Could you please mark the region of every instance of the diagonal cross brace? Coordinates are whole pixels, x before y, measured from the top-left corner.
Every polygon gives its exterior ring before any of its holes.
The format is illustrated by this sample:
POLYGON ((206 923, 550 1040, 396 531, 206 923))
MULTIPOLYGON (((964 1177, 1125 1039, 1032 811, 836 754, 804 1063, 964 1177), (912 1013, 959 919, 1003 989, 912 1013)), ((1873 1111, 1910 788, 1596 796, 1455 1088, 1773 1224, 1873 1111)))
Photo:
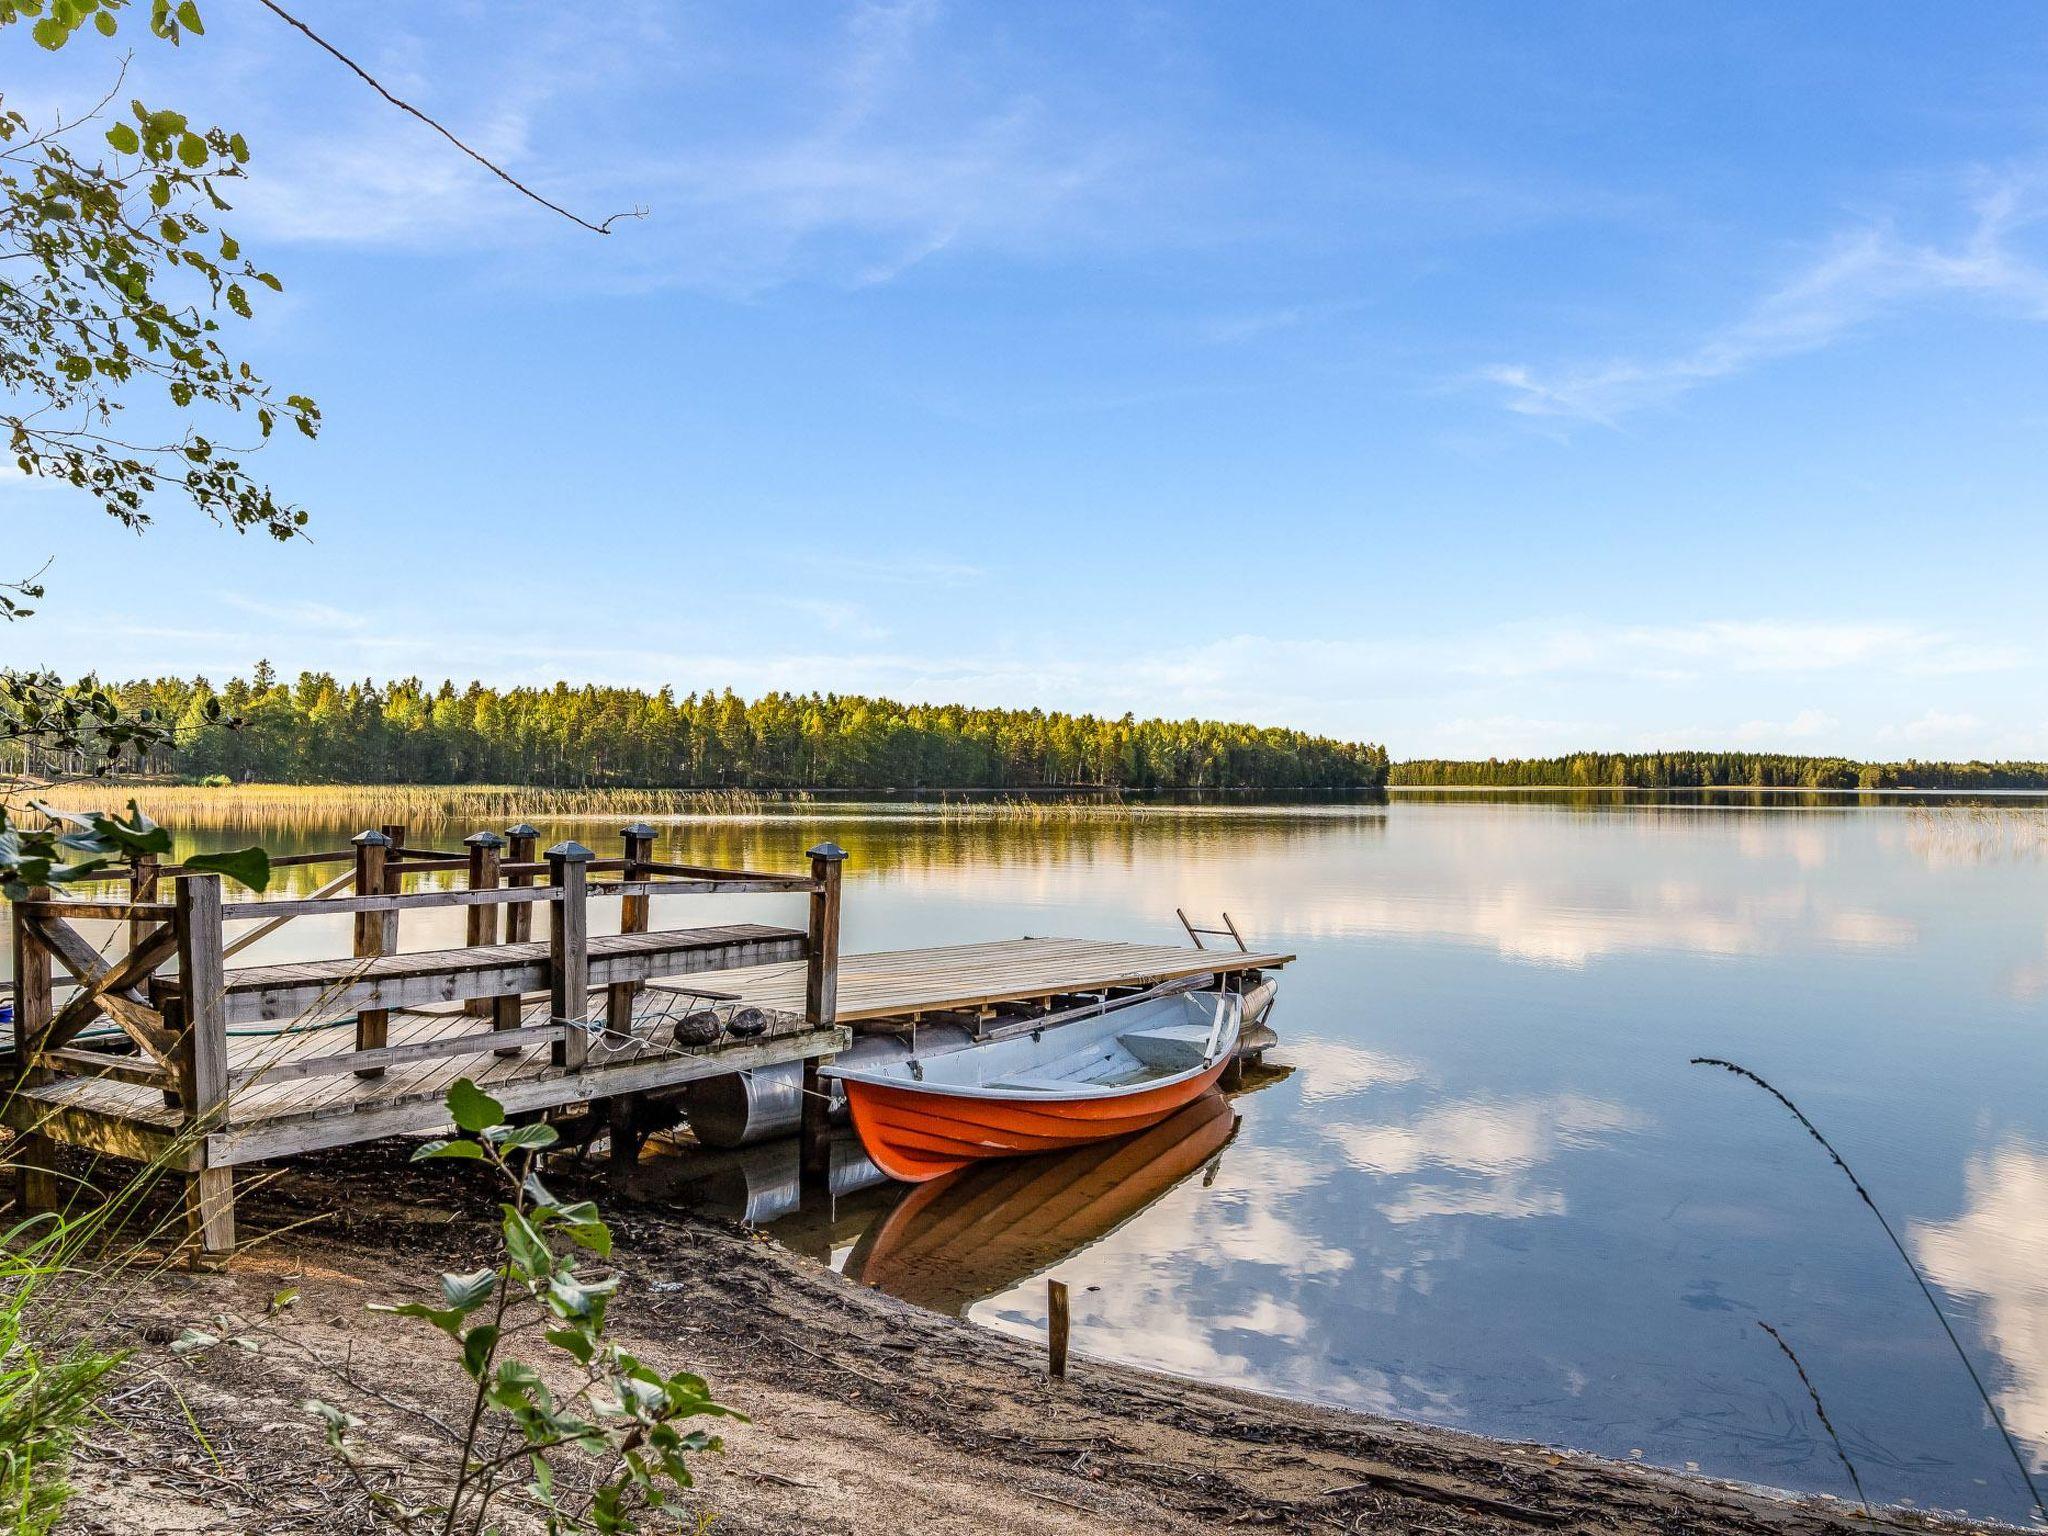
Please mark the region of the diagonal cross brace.
POLYGON ((175 1042, 160 1013, 150 1007, 135 989, 155 969, 176 953, 176 937, 170 924, 158 925, 120 961, 110 964, 79 932, 62 919, 39 913, 26 918, 30 930, 84 989, 59 1011, 42 1045, 45 1050, 64 1046, 103 1012, 168 1072, 175 1074, 175 1042))

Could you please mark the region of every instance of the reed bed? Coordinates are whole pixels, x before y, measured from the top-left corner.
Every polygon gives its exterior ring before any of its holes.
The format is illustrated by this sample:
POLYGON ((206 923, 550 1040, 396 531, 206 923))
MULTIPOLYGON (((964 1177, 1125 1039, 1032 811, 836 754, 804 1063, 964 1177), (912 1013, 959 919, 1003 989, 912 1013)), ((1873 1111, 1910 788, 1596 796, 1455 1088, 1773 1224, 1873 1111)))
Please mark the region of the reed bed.
POLYGON ((65 784, 37 796, 58 809, 80 810, 134 797, 155 820, 181 827, 253 832, 315 832, 340 824, 372 826, 394 821, 421 829, 453 825, 480 826, 535 817, 746 816, 804 804, 804 797, 772 797, 754 791, 729 789, 559 788, 510 785, 307 785, 251 784, 229 787, 85 781, 65 784))
POLYGON ((1914 807, 1910 813, 1910 847, 1932 861, 1951 864, 2028 860, 2048 857, 2048 810, 2027 806, 1981 805, 1914 807))
POLYGON ((1117 792, 1062 796, 935 794, 928 798, 885 799, 772 790, 602 787, 245 784, 228 787, 182 785, 156 781, 76 781, 42 791, 35 797, 65 811, 98 808, 134 797, 154 820, 186 829, 271 835, 328 832, 338 825, 370 826, 396 822, 421 831, 492 826, 524 819, 658 820, 899 819, 962 825, 994 823, 1053 827, 1126 823, 1149 817, 1311 816, 1375 811, 1377 806, 1127 799, 1117 792))

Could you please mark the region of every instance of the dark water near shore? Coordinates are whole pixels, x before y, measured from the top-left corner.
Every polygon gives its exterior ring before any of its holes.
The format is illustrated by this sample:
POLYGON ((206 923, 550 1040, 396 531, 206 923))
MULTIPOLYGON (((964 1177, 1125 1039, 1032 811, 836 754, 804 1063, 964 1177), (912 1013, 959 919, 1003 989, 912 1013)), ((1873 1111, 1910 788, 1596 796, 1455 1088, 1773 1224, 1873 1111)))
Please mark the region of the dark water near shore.
MULTIPOLYGON (((1275 1014, 1280 1072, 1230 1103, 1241 1124, 1189 1121, 1145 1146, 980 1180, 898 1211, 894 1189, 862 1191, 777 1229, 850 1268, 996 1328, 1037 1335, 1047 1273, 1072 1286, 1075 1349, 1216 1380, 1792 1488, 1850 1494, 1801 1385, 1755 1321, 1768 1320, 1799 1350, 1873 1496, 2023 1520, 2030 1505, 1982 1407, 1877 1225, 1797 1124, 1756 1088, 1686 1062, 1705 1053, 1752 1065, 1797 1099, 1856 1166, 1935 1285, 2030 1457, 2048 1466, 2048 817, 2025 800, 1969 807, 1819 798, 1396 795, 1389 805, 1141 812, 1128 817, 945 818, 824 806, 765 820, 664 825, 671 855, 782 868, 822 834, 850 849, 845 944, 865 950, 1035 933, 1175 941, 1174 907, 1209 916, 1227 907, 1257 946, 1295 950, 1275 1014)), ((347 942, 342 920, 300 925, 251 960, 347 942)), ((706 900, 702 916, 791 917, 786 898, 706 900)), ((611 849, 615 827, 558 821, 543 829, 611 849)), ((774 1178, 729 1159, 718 1172, 728 1189, 774 1178)), ((298 828, 289 842, 332 845, 347 834, 298 828)), ((406 948, 450 938, 423 923, 406 948)))

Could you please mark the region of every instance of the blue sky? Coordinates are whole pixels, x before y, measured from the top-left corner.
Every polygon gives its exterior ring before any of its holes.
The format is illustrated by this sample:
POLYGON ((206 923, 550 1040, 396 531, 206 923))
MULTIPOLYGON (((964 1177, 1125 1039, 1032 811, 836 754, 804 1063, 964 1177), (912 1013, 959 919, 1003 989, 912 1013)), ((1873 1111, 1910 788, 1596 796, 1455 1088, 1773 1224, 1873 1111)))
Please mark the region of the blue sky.
MULTIPOLYGON (((242 335, 273 380, 317 396, 330 423, 319 444, 271 450, 269 478, 314 513, 311 543, 238 540, 174 505, 138 540, 56 488, 0 482, 16 565, 57 554, 42 614, 5 636, 10 660, 111 673, 318 667, 347 674, 870 691, 983 703, 1243 717, 1386 741, 1398 756, 1721 744, 1890 756, 2047 755, 2048 19, 2034 6, 1228 5, 377 5, 300 0, 300 13, 405 94, 579 213, 649 212, 599 240, 515 197, 245 0, 213 0, 208 35, 175 52, 136 35, 135 92, 242 128, 257 154, 231 226, 288 287, 242 335)), ((103 90, 117 53, 89 38, 50 60, 9 34, 10 103, 77 109, 103 90)))

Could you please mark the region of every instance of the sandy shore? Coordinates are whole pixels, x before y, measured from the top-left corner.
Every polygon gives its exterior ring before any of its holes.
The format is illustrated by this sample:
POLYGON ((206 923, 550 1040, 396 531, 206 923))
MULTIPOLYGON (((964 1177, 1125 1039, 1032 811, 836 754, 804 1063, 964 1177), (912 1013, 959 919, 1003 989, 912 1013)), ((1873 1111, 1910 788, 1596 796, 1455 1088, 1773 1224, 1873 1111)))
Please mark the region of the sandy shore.
MULTIPOLYGON (((1679 1475, 1293 1403, 1081 1359, 1063 1384, 1048 1383, 1037 1351, 969 1324, 908 1307, 748 1233, 609 1202, 625 1283, 612 1311, 614 1332, 660 1365, 696 1369, 753 1422, 731 1428, 724 1456, 704 1456, 690 1506, 698 1530, 733 1536, 775 1533, 1206 1532, 1239 1527, 1338 1532, 1836 1533, 1960 1528, 1910 1514, 1864 1519, 1826 1501, 1791 1502, 1679 1475)), ((343 1532, 378 1530, 364 1494, 335 1465, 300 1403, 317 1395, 360 1415, 382 1461, 396 1468, 435 1457, 468 1383, 426 1325, 364 1312, 366 1303, 419 1298, 442 1271, 488 1261, 495 1228, 482 1186, 443 1165, 414 1170, 386 1145, 309 1160, 245 1200, 245 1232, 274 1232, 217 1275, 165 1270, 142 1276, 114 1309, 111 1326, 136 1352, 80 1459, 66 1530, 92 1533, 343 1532), (248 1334, 256 1345, 177 1356, 168 1346, 184 1327, 248 1334)))

